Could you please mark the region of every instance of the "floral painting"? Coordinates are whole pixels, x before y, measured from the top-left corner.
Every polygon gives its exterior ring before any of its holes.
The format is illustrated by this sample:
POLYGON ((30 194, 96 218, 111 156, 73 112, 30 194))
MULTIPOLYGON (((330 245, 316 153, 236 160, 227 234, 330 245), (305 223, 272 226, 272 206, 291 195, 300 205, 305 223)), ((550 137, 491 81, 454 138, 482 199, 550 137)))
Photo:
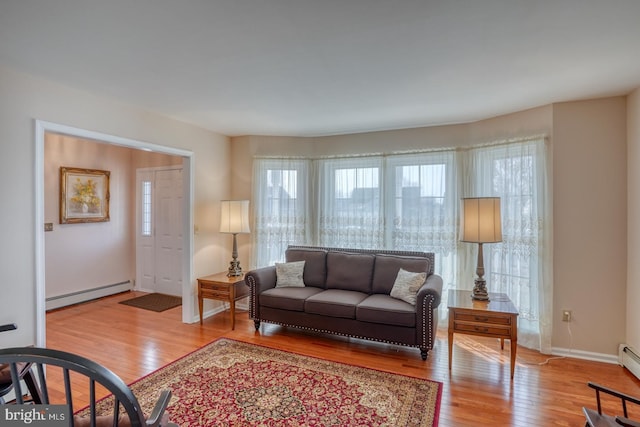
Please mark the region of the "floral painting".
POLYGON ((60 224, 73 223, 100 222, 109 221, 109 185, 110 171, 61 167, 60 172, 60 224))

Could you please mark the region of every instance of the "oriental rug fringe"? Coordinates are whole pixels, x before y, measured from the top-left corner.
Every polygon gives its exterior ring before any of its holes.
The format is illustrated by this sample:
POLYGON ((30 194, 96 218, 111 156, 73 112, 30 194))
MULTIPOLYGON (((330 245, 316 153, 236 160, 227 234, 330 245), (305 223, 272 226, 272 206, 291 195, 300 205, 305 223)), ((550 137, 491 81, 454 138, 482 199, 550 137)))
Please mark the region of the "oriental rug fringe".
MULTIPOLYGON (((224 338, 219 339, 136 381, 130 386, 146 413, 150 411, 161 389, 171 389, 173 394, 168 410, 170 421, 183 427, 196 426, 437 426, 443 384, 438 382, 333 362, 224 338)), ((99 403, 102 413, 109 413, 112 408, 109 397, 99 403)))

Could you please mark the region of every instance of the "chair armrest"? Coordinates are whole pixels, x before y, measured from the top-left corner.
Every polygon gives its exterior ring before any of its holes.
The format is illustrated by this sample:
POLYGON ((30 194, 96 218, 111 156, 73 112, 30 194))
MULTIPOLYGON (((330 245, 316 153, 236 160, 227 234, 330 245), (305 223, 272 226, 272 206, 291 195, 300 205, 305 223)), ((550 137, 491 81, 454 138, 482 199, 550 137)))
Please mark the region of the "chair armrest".
POLYGON ((588 382, 588 386, 596 391, 597 409, 598 414, 602 414, 600 392, 604 393, 620 399, 623 411, 624 417, 628 417, 627 404, 625 403, 630 402, 640 406, 640 399, 636 398, 625 393, 620 392, 593 382, 588 382))
POLYGON ((640 405, 640 399, 635 397, 601 385, 593 382, 589 382, 588 386, 596 390, 596 394, 598 406, 598 412, 601 413, 600 406, 600 398, 599 393, 602 392, 621 399, 626 417, 626 402, 630 402, 635 404, 640 405))
POLYGON ((588 386, 596 390, 596 391, 600 391, 605 393, 630 402, 640 405, 640 399, 634 397, 625 393, 620 392, 593 382, 588 382, 588 386))
POLYGON ((160 395, 149 417, 146 421, 146 427, 156 427, 160 426, 167 407, 171 398, 171 394, 172 394, 170 390, 163 390, 160 395))

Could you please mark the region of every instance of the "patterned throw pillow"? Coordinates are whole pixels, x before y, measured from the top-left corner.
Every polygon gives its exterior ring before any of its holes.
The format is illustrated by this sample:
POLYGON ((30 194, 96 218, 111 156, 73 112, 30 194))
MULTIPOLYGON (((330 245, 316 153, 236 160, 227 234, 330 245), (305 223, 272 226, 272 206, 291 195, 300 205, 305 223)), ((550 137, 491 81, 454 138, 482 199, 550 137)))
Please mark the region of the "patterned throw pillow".
POLYGON ((297 262, 281 263, 276 263, 276 277, 277 275, 276 287, 304 287, 303 273, 304 271, 305 261, 295 261, 297 262))
POLYGON ((407 271, 401 268, 399 271, 390 294, 391 297, 402 300, 412 305, 416 305, 417 293, 426 280, 426 272, 416 273, 407 271))

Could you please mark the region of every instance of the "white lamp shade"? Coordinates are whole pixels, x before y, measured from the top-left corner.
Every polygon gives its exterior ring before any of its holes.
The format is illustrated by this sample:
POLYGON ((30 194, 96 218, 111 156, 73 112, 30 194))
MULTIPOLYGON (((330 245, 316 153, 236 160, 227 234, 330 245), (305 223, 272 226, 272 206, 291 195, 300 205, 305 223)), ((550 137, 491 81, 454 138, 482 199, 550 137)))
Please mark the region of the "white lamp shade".
POLYGON ((221 203, 220 233, 250 233, 249 220, 249 200, 223 200, 221 203))
POLYGON ((460 240, 464 242, 481 243, 493 243, 502 241, 501 221, 500 198, 496 197, 484 197, 482 198, 465 198, 461 199, 460 240))

